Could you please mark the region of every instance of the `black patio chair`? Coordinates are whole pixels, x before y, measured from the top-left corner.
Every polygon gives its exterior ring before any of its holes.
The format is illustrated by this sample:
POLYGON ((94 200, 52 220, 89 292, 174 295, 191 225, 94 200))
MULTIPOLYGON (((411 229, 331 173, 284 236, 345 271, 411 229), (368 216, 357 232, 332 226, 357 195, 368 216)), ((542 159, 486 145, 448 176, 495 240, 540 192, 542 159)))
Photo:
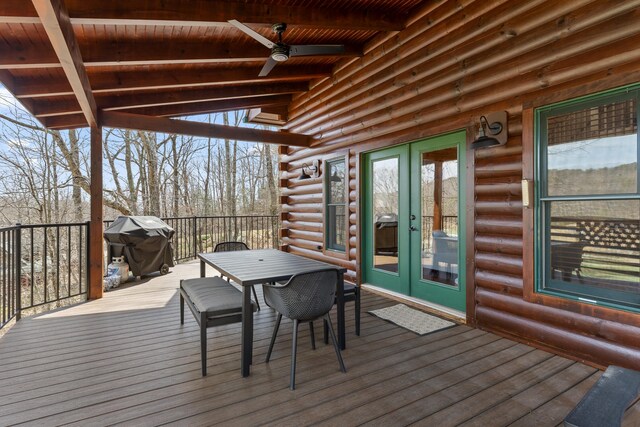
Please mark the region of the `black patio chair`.
POLYGON ((266 304, 275 310, 278 314, 269 348, 266 357, 266 362, 269 362, 282 317, 284 316, 293 320, 293 333, 290 380, 290 389, 295 390, 295 380, 296 358, 298 327, 300 322, 311 322, 322 317, 327 325, 342 373, 346 371, 329 314, 335 300, 336 287, 339 273, 337 269, 329 268, 294 275, 286 284, 263 284, 264 295, 266 304))
MULTIPOLYGON (((244 242, 236 241, 229 241, 227 242, 222 242, 217 244, 214 248, 214 252, 227 252, 234 251, 251 250, 244 242)), ((258 310, 260 310, 260 306, 255 288, 254 286, 251 286, 255 302, 258 310)), ((227 278, 228 283, 231 278, 227 278)))

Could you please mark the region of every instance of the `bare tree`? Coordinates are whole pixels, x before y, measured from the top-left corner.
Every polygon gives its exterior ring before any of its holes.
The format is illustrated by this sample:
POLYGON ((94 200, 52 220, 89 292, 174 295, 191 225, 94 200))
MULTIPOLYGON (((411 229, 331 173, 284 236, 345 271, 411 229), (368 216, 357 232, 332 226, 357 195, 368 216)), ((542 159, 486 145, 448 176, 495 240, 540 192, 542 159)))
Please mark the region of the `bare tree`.
MULTIPOLYGON (((146 214, 160 216, 266 214, 273 214, 278 211, 276 155, 271 146, 228 140, 219 140, 105 128, 103 140, 103 153, 105 161, 104 200, 106 216, 146 214)), ((87 196, 90 192, 89 147, 89 134, 83 130, 57 131, 45 129, 16 104, 6 115, 4 107, 0 116, 0 168, 4 173, 0 174, 0 218, 4 223, 17 221, 26 222, 81 221, 88 216, 87 196)), ((208 122, 222 122, 231 126, 239 126, 242 121, 242 112, 208 116, 208 122)))

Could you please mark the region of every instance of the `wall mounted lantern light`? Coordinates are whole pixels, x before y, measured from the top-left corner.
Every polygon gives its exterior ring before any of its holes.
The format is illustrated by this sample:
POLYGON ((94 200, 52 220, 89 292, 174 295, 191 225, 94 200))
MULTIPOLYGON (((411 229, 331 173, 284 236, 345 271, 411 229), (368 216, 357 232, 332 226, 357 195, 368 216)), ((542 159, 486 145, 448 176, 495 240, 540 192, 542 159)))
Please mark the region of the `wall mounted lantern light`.
POLYGON ((471 148, 474 149, 484 148, 502 145, 506 144, 507 140, 507 113, 503 111, 503 112, 492 113, 485 116, 481 116, 479 120, 479 129, 478 136, 475 141, 471 144, 471 148))
POLYGON ((319 160, 314 160, 311 165, 304 163, 302 164, 301 173, 299 179, 304 180, 312 178, 318 178, 320 174, 319 165, 319 160))

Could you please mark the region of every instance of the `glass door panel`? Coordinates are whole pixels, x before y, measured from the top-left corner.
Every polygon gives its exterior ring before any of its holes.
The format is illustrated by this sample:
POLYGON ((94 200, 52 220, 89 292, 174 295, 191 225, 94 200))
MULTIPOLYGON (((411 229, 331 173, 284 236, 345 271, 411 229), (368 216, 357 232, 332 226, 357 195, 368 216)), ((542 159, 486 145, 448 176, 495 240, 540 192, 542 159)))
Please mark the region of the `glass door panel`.
POLYGON ((409 188, 409 145, 404 145, 385 150, 366 154, 364 158, 363 172, 364 205, 362 222, 364 243, 363 250, 363 277, 365 281, 395 292, 408 294, 410 290, 410 282, 407 277, 410 273, 409 222, 409 211, 410 195, 408 191, 401 191, 409 188))
POLYGON ((398 207, 399 169, 398 157, 377 160, 372 163, 373 192, 372 190, 374 249, 374 268, 398 274, 398 207))
POLYGON ((459 261, 457 221, 459 200, 458 195, 459 189, 457 149, 455 147, 437 151, 421 153, 421 188, 422 220, 421 240, 422 252, 422 279, 429 280, 451 286, 456 286, 458 282, 458 269, 459 261))
POLYGON ((465 203, 465 181, 461 177, 461 171, 466 170, 465 156, 466 138, 465 132, 456 132, 411 144, 411 226, 411 239, 410 274, 411 286, 410 295, 426 301, 451 308, 461 312, 466 312, 466 289, 464 281, 466 268, 464 260, 465 239, 463 231, 465 227, 464 209, 465 203))

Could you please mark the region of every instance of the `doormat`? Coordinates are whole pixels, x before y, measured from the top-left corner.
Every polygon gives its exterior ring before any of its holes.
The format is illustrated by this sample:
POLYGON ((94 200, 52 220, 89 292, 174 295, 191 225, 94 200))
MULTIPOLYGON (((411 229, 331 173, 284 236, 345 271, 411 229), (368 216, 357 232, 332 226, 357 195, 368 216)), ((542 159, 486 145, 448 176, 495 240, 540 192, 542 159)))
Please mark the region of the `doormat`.
POLYGON ((396 305, 367 312, 390 322, 394 323, 419 335, 424 335, 455 326, 457 324, 409 307, 403 304, 396 305))

